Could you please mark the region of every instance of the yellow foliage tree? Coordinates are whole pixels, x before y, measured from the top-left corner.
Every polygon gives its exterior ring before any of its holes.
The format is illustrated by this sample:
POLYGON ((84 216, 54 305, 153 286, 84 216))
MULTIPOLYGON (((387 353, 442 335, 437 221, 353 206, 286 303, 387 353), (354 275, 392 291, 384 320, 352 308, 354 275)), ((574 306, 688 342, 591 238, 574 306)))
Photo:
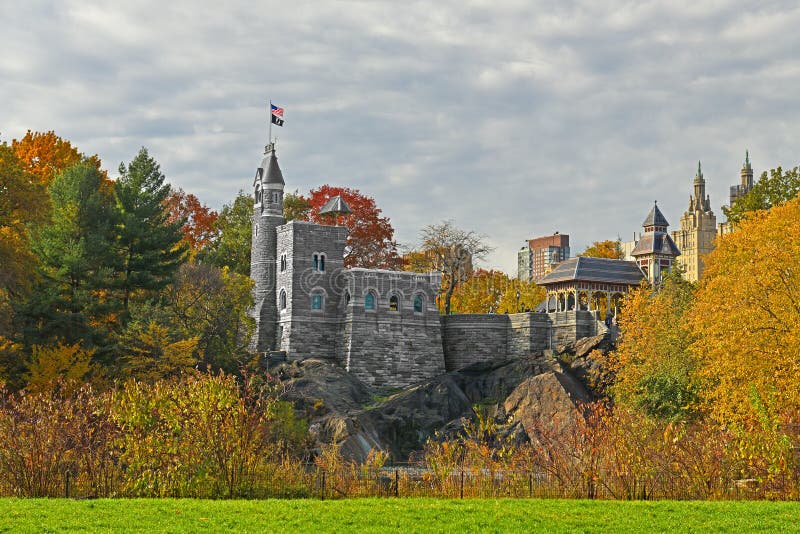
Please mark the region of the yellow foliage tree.
POLYGON ((168 328, 150 321, 145 327, 139 329, 135 324, 126 331, 122 340, 125 355, 124 359, 128 376, 147 382, 152 382, 164 378, 175 377, 186 371, 193 369, 198 362, 196 351, 199 339, 195 337, 184 339, 173 340, 168 328))
POLYGON ((700 281, 695 303, 689 314, 691 329, 696 339, 692 346, 700 366, 699 373, 704 382, 702 391, 708 411, 721 423, 726 424, 753 417, 759 404, 774 406, 775 413, 783 414, 800 409, 800 389, 796 383, 800 372, 800 238, 800 197, 783 205, 756 212, 739 223, 738 231, 718 239, 716 249, 706 257, 704 278, 700 281))
POLYGON ((623 259, 624 255, 622 251, 621 242, 619 239, 615 241, 610 240, 600 241, 596 241, 583 252, 580 256, 601 258, 618 259, 623 259))
POLYGON ((689 350, 690 338, 686 323, 686 313, 692 301, 693 286, 681 278, 680 273, 671 273, 665 279, 659 291, 654 293, 651 287, 645 284, 626 295, 619 316, 619 322, 621 334, 617 350, 609 357, 609 364, 616 377, 612 392, 618 403, 640 411, 651 417, 668 420, 679 420, 688 418, 696 408, 697 398, 692 373, 695 364, 689 350))
POLYGON ((506 274, 500 271, 493 271, 479 270, 455 289, 452 299, 452 312, 457 313, 514 313, 535 310, 536 306, 544 300, 545 290, 534 283, 521 281, 509 278, 506 274))
POLYGON ((34 346, 28 374, 27 390, 35 393, 51 390, 58 379, 77 386, 82 384, 88 379, 93 367, 91 361, 95 349, 83 350, 79 344, 64 344, 60 343, 54 346, 34 346))

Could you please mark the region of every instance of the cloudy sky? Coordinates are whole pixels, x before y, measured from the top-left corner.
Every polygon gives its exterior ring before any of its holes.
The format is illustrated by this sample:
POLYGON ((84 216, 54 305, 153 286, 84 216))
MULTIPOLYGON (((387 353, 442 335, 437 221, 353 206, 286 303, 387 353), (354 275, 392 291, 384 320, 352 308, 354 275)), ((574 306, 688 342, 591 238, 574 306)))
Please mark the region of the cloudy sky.
POLYGON ((737 182, 746 147, 750 149, 755 170, 800 164, 800 8, 796 1, 733 2, 700 0, 652 2, 544 1, 306 2, 302 1, 150 2, 30 1, 0 0, 0 139, 9 141, 31 130, 54 130, 87 154, 98 153, 113 176, 120 161, 129 161, 141 146, 147 146, 170 181, 217 209, 249 186, 266 140, 266 99, 285 107, 286 127, 273 129, 288 190, 306 191, 324 183, 354 187, 373 197, 393 223, 399 242, 413 245, 422 226, 446 219, 485 235, 496 248, 484 266, 516 272, 516 252, 525 239, 558 231, 569 234, 574 254, 596 239, 630 239, 656 199, 675 229, 686 206, 697 163, 701 159, 717 220, 729 186, 737 182))

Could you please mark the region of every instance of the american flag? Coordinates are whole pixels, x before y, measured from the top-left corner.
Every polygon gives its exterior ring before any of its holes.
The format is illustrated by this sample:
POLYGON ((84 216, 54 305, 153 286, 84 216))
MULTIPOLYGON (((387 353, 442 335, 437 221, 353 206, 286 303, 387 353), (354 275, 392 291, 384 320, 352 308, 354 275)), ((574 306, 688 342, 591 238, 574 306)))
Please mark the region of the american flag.
POLYGON ((277 116, 282 118, 284 114, 284 109, 273 104, 271 104, 271 111, 273 115, 277 116))

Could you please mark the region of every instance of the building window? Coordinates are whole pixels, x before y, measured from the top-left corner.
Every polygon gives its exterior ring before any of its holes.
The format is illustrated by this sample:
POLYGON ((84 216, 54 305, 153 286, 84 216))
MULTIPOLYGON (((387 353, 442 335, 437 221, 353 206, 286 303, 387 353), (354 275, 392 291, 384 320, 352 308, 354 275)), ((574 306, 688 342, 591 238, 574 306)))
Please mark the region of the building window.
POLYGON ((287 296, 285 290, 281 290, 280 294, 279 301, 280 310, 286 310, 287 306, 287 296))
POLYGON ((312 260, 312 267, 313 271, 318 272, 325 272, 325 254, 318 254, 314 253, 312 260))
POLYGON ((389 300, 389 311, 399 311, 399 299, 396 295, 392 295, 389 300))
POLYGON ((286 254, 282 254, 280 260, 280 271, 282 272, 286 270, 287 266, 287 261, 286 254))
POLYGON ((311 305, 312 310, 321 310, 323 305, 323 295, 321 294, 312 294, 312 298, 311 305))
POLYGON ((255 189, 255 204, 260 204, 262 200, 262 191, 260 185, 257 185, 255 189))
POLYGON ((344 300, 345 302, 345 306, 347 306, 350 304, 351 296, 349 291, 345 291, 345 296, 344 300))
POLYGON ((374 293, 370 291, 366 294, 364 302, 364 306, 365 310, 374 310, 375 308, 375 297, 374 293))
POLYGON ((423 295, 416 295, 414 298, 413 304, 413 308, 415 313, 422 313, 424 308, 424 300, 422 296, 423 295))
POLYGON ((254 227, 254 233, 256 237, 258 236, 258 232, 259 228, 258 224, 255 224, 254 227))

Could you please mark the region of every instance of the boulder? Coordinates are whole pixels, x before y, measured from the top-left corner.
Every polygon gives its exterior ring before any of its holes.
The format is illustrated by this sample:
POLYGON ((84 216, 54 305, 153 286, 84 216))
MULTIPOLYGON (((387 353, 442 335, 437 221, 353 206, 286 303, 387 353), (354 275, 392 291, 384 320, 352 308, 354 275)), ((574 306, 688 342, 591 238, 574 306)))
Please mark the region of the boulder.
POLYGON ((591 401, 591 397, 579 381, 564 373, 553 371, 527 378, 505 399, 504 406, 510 420, 521 424, 528 436, 533 437, 539 432, 546 432, 552 435, 560 435, 575 427, 579 413, 577 409, 579 404, 591 401))

